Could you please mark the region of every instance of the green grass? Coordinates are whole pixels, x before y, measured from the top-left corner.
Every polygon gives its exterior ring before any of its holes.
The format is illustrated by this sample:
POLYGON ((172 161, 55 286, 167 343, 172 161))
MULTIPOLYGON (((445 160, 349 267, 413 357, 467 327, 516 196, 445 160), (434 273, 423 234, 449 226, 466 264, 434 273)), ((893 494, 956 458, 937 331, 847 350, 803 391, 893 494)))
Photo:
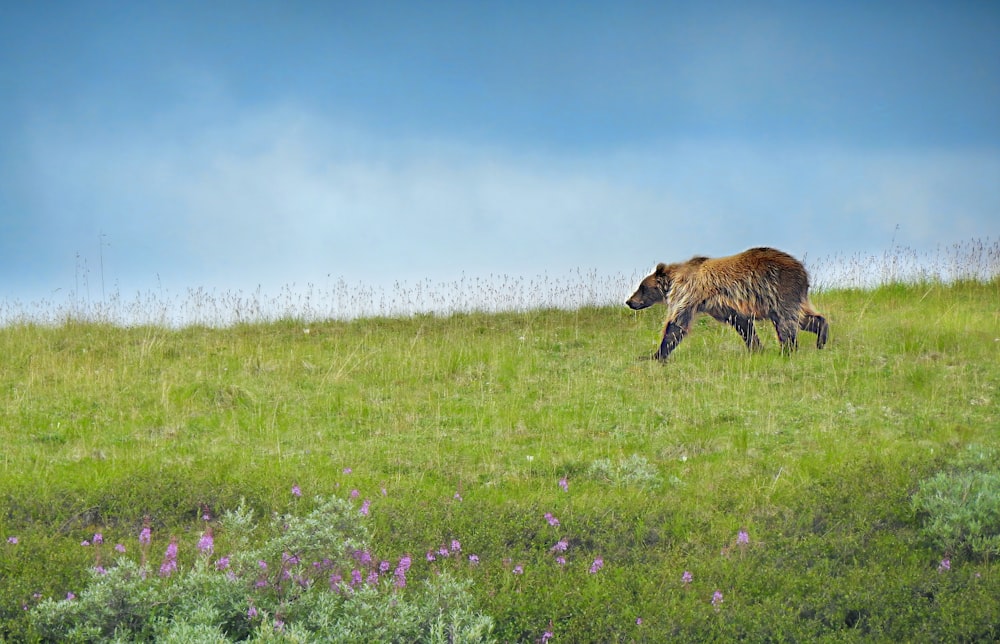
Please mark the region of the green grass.
POLYGON ((1000 449, 1000 280, 988 282, 929 283, 815 293, 812 301, 831 320, 831 343, 819 352, 804 332, 795 356, 781 356, 772 329, 759 327, 765 350, 750 356, 733 330, 703 319, 665 364, 637 359, 656 348, 664 309, 634 313, 622 307, 316 322, 285 321, 220 328, 125 327, 68 321, 58 325, 10 324, 0 330, 0 638, 32 639, 24 605, 82 589, 94 554, 78 544, 99 529, 108 543, 134 541, 146 516, 153 527, 159 554, 172 536, 196 540, 203 507, 219 514, 245 500, 264 515, 293 508, 292 484, 309 494, 347 495, 353 488, 372 501, 370 522, 376 547, 385 558, 411 553, 418 578, 444 568, 472 581, 478 608, 495 619, 500 641, 536 641, 549 629, 558 641, 814 641, 972 641, 1000 637, 1000 569, 993 558, 939 550, 910 501, 921 482, 950 467, 969 447, 1000 449), (454 540, 481 559, 478 567, 457 560, 426 562, 424 553, 454 540), (561 537, 569 541, 564 567, 549 550, 561 537), (587 572, 596 556, 606 563, 598 573, 587 572), (748 531, 750 544, 735 544, 740 529, 748 531), (543 518, 548 511, 561 521, 555 528, 543 518), (724 594, 721 606, 710 604, 715 590, 724 594), (937 571, 946 556, 952 569, 937 571))

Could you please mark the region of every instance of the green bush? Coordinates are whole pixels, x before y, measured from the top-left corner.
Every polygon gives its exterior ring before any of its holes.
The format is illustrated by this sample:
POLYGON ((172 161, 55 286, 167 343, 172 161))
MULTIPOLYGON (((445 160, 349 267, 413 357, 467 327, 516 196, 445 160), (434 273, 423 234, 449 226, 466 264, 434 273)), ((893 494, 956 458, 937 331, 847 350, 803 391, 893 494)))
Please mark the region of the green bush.
POLYGON ((954 470, 941 472, 921 483, 912 501, 914 509, 924 516, 923 532, 945 553, 962 554, 985 559, 1000 556, 1000 472, 989 470, 996 461, 992 453, 970 448, 959 460, 954 470))
POLYGON ((110 569, 94 566, 90 584, 77 596, 43 601, 32 609, 32 621, 42 639, 80 643, 99 640, 188 642, 275 641, 490 641, 493 619, 475 612, 468 585, 443 573, 414 589, 405 586, 410 558, 403 556, 395 567, 372 558, 368 532, 357 509, 345 500, 316 498, 316 507, 303 516, 274 516, 267 528, 260 529, 245 506, 224 514, 217 526, 234 549, 230 555, 215 557, 211 528, 201 535, 193 563, 179 566, 177 539, 172 540, 158 571, 146 562, 149 543, 140 539, 141 562, 121 555, 110 569))

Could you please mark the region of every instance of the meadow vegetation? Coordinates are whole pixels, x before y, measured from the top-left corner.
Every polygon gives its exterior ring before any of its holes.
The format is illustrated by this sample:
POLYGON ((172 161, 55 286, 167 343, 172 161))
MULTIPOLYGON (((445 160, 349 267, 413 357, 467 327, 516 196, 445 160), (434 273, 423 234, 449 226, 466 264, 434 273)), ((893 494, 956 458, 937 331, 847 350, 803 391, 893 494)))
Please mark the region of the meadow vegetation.
POLYGON ((795 356, 781 356, 772 328, 758 327, 765 349, 751 356, 732 329, 703 318, 665 364, 638 359, 655 350, 664 309, 635 312, 615 305, 336 319, 286 319, 219 326, 126 325, 68 317, 56 323, 13 321, 0 328, 0 640, 172 639, 348 640, 366 628, 383 639, 441 641, 979 641, 1000 639, 1000 278, 987 279, 946 281, 927 279, 813 292, 812 303, 831 320, 831 343, 819 352, 805 333, 795 356))

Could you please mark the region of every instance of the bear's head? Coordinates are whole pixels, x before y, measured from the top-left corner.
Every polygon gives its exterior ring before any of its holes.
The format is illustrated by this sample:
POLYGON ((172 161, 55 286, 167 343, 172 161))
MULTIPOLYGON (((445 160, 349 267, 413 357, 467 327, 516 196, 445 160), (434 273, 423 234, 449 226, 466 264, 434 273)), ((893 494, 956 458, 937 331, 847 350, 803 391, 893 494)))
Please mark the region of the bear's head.
POLYGON ((673 281, 674 266, 661 263, 656 266, 653 273, 642 279, 635 293, 624 303, 634 310, 644 309, 658 303, 666 303, 673 281))

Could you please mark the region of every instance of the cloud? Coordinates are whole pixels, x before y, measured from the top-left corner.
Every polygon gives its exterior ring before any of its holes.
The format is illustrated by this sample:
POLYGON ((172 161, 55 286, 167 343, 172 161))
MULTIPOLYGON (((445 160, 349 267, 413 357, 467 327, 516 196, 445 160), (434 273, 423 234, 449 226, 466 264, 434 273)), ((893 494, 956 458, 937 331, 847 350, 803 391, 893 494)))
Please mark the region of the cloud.
POLYGON ((1000 154, 995 150, 920 150, 909 153, 816 145, 766 145, 754 142, 717 140, 660 141, 581 154, 430 139, 382 137, 344 120, 287 104, 240 111, 225 120, 178 114, 162 118, 152 128, 97 131, 42 122, 31 133, 28 193, 41 219, 44 249, 62 268, 49 279, 65 289, 72 286, 73 255, 82 254, 95 271, 98 247, 107 277, 127 290, 167 283, 174 287, 277 288, 336 277, 376 283, 498 273, 529 275, 582 268, 610 272, 644 270, 656 261, 681 259, 696 253, 725 254, 762 243, 813 256, 884 249, 896 234, 896 243, 924 246, 998 233, 1000 154))

